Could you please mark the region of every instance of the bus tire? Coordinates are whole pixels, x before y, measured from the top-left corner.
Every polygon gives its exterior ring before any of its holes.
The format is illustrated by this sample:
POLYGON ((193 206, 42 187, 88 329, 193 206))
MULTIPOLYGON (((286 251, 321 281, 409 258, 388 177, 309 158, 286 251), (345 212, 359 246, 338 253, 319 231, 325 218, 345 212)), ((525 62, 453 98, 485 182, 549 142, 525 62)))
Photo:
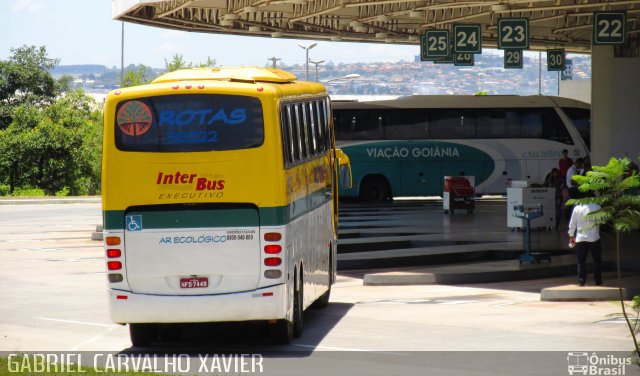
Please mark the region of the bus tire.
POLYGON ((300 271, 299 285, 297 281, 298 286, 294 291, 293 308, 293 337, 297 338, 301 337, 303 330, 304 321, 303 316, 304 306, 303 300, 304 294, 303 290, 302 269, 300 271))
POLYGON ((360 200, 367 202, 380 202, 390 200, 391 196, 391 190, 387 179, 381 176, 370 176, 365 178, 361 185, 360 194, 360 200))
POLYGON ((134 347, 140 347, 149 346, 151 342, 158 339, 159 330, 157 324, 129 324, 129 329, 131 342, 134 347))

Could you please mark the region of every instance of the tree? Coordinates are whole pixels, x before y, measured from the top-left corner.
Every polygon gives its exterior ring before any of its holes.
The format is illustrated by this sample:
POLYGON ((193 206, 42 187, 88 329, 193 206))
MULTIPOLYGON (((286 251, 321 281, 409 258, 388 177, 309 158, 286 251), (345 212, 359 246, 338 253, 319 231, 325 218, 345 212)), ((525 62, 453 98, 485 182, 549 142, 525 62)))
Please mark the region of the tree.
POLYGON ((598 225, 610 225, 615 232, 616 262, 617 279, 622 312, 631 334, 634 343, 636 356, 640 356, 640 350, 636 336, 635 326, 630 321, 626 311, 621 283, 621 272, 620 239, 621 234, 640 229, 640 196, 635 194, 640 186, 640 176, 630 160, 626 158, 618 159, 612 157, 606 166, 593 166, 593 171, 587 172, 586 176, 574 176, 573 178, 579 185, 579 190, 586 193, 593 192, 595 196, 581 199, 569 200, 568 205, 596 203, 602 208, 587 215, 598 225))
POLYGON ((58 59, 48 58, 45 46, 24 46, 17 48, 11 48, 11 55, 7 61, 0 61, 0 129, 4 129, 11 123, 13 115, 13 109, 23 104, 29 104, 41 107, 52 103, 54 99, 62 93, 68 90, 70 81, 69 77, 56 81, 49 72, 53 68, 59 63, 58 59))
POLYGON ((195 67, 201 68, 210 67, 215 67, 217 64, 216 60, 211 58, 212 57, 207 57, 207 61, 202 63, 195 64, 191 62, 189 63, 186 62, 181 54, 174 54, 170 62, 165 58, 165 66, 166 72, 173 72, 180 69, 187 69, 195 67))
POLYGON ((147 73, 147 69, 144 65, 140 65, 137 67, 131 68, 127 68, 123 78, 122 86, 125 87, 137 86, 146 84, 150 81, 146 77, 147 73))
POLYGON ((68 77, 57 81, 47 72, 57 64, 59 60, 47 58, 45 47, 24 47, 12 50, 13 55, 8 61, 0 61, 0 104, 2 112, 0 119, 0 187, 12 194, 16 188, 40 188, 50 195, 67 188, 71 194, 93 194, 99 191, 101 136, 101 114, 95 102, 81 91, 68 91, 68 77))
POLYGON ((192 68, 193 64, 192 63, 188 63, 184 60, 182 55, 180 54, 174 54, 171 61, 167 61, 167 59, 164 59, 165 63, 166 72, 173 72, 177 70, 182 69, 192 68))

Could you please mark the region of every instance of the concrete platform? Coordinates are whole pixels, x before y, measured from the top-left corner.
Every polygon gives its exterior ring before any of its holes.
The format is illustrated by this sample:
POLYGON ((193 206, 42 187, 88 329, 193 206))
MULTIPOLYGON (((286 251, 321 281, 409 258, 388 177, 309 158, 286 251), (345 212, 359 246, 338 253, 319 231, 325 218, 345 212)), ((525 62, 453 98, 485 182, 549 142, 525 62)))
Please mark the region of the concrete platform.
MULTIPOLYGON (((400 201, 382 204, 378 206, 357 204, 341 208, 341 224, 338 263, 340 269, 362 269, 363 284, 368 286, 441 284, 454 285, 522 281, 523 286, 532 284, 526 281, 560 277, 557 285, 540 287, 541 299, 547 301, 619 300, 619 292, 610 273, 615 269, 614 245, 611 234, 603 233, 603 248, 604 270, 610 272, 603 287, 590 286, 582 287, 570 284, 576 274, 576 257, 568 247, 568 240, 566 219, 561 220, 558 230, 536 230, 532 235, 534 251, 548 252, 551 256, 551 262, 543 261, 531 264, 519 262, 518 256, 523 253, 523 233, 506 227, 506 201, 494 198, 490 200, 478 200, 474 215, 463 214, 443 215, 439 201, 400 201)), ((640 294, 640 255, 637 251, 637 245, 640 241, 639 233, 623 237, 623 269, 628 272, 623 284, 623 297, 628 300, 640 294)))

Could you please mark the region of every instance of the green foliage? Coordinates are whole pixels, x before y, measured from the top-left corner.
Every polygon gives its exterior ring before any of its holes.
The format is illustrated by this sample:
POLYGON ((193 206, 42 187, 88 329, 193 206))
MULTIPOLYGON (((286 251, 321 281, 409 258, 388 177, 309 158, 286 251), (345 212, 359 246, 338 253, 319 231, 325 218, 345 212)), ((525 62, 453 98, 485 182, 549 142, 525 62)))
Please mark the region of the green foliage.
POLYGON ((36 188, 50 195, 68 189, 69 194, 96 194, 99 190, 101 150, 101 114, 95 102, 81 91, 68 91, 66 79, 56 82, 47 71, 57 64, 57 60, 48 58, 44 47, 25 47, 11 51, 15 54, 7 61, 0 61, 0 102, 4 106, 0 112, 0 194, 24 195, 26 190, 36 188), (18 70, 18 76, 11 73, 18 70))
POLYGON ((569 200, 567 204, 572 205, 580 203, 597 203, 602 209, 590 214, 591 218, 598 224, 610 224, 618 231, 622 233, 640 229, 640 196, 633 194, 640 185, 640 177, 628 158, 611 158, 607 166, 594 166, 592 171, 587 172, 585 176, 576 175, 572 178, 579 184, 580 191, 586 193, 593 192, 595 196, 586 198, 569 200))
POLYGON ((139 65, 138 67, 128 68, 124 74, 122 86, 125 87, 140 86, 149 83, 149 79, 146 77, 147 73, 147 68, 143 65, 139 65))
POLYGON ((39 107, 45 106, 53 102, 57 96, 68 90, 70 79, 66 77, 59 81, 54 80, 49 71, 58 64, 59 60, 48 58, 45 47, 27 46, 25 45, 19 48, 11 48, 11 55, 7 61, 0 61, 0 130, 5 128, 13 121, 13 110, 19 105, 33 105, 39 107))
POLYGON ((210 67, 215 67, 217 63, 215 59, 208 57, 206 62, 195 64, 191 62, 187 63, 181 54, 174 54, 171 60, 169 61, 165 58, 165 66, 166 72, 173 72, 180 69, 187 69, 195 67, 201 68, 210 67))
MULTIPOLYGON (((616 231, 616 261, 619 298, 622 311, 621 315, 625 320, 634 344, 634 352, 636 356, 640 356, 640 347, 637 340, 638 325, 637 319, 633 324, 628 314, 622 290, 621 279, 620 234, 640 229, 640 198, 637 194, 640 183, 640 176, 634 164, 627 158, 611 158, 607 166, 593 166, 593 171, 587 172, 585 176, 574 175, 573 180, 579 184, 579 190, 584 193, 593 193, 592 197, 569 200, 568 205, 595 203, 602 208, 587 215, 597 224, 610 224, 616 231)), ((636 311, 640 306, 640 300, 636 296, 632 309, 636 311)))
POLYGON ((12 195, 12 196, 17 197, 40 197, 45 196, 45 191, 39 188, 34 188, 26 187, 24 188, 19 188, 15 189, 12 195))

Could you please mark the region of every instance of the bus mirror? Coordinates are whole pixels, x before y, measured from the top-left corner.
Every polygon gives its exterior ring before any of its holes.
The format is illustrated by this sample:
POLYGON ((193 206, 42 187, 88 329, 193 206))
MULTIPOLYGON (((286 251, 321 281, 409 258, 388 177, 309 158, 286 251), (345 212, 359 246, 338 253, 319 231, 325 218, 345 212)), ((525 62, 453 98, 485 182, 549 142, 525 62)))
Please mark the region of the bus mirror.
POLYGON ((339 168, 339 186, 345 189, 351 189, 352 187, 352 176, 351 167, 348 163, 347 165, 340 165, 339 168))
POLYGON ((336 149, 336 156, 338 163, 338 182, 340 186, 344 189, 352 189, 352 172, 350 164, 350 160, 348 156, 340 149, 336 149))

